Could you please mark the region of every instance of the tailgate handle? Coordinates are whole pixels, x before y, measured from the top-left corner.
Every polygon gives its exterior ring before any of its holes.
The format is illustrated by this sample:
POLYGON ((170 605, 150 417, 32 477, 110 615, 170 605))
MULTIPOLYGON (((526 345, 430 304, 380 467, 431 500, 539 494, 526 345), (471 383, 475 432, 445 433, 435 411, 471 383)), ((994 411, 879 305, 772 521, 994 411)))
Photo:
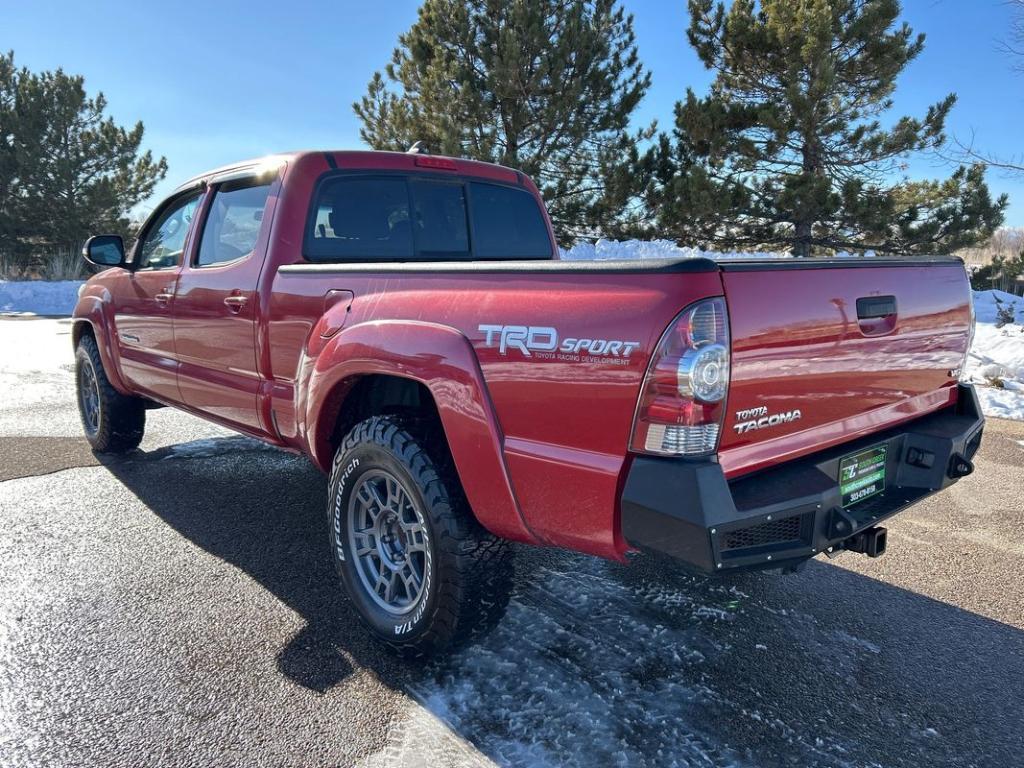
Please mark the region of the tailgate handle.
POLYGON ((895 296, 890 296, 864 297, 856 299, 857 314, 859 320, 864 320, 888 317, 897 314, 896 301, 895 296))

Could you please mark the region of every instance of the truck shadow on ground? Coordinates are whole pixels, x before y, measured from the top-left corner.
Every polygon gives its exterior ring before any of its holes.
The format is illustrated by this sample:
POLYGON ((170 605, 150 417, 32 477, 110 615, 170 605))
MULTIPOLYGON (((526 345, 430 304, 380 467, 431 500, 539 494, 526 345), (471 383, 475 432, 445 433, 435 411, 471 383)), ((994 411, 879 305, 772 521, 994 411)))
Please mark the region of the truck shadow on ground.
POLYGON ((197 546, 242 570, 306 620, 306 626, 277 654, 278 669, 289 679, 314 691, 327 691, 360 667, 370 668, 388 686, 414 694, 455 731, 497 762, 567 765, 638 764, 665 765, 1011 765, 1019 758, 1021 703, 1024 699, 1024 634, 1017 629, 828 564, 814 563, 800 575, 782 578, 755 575, 724 582, 695 579, 647 557, 627 567, 573 554, 526 548, 517 551, 517 590, 505 622, 479 645, 421 668, 400 662, 369 639, 337 587, 327 543, 325 478, 306 461, 240 438, 222 438, 210 449, 192 453, 170 448, 104 462, 109 470, 159 517, 197 546))

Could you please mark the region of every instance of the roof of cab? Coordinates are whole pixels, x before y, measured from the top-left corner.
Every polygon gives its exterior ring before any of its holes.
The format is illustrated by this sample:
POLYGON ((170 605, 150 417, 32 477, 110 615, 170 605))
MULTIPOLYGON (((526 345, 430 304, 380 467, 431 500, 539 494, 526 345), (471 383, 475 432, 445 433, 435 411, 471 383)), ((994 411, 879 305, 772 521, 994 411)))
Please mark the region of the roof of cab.
POLYGON ((303 150, 274 154, 233 163, 212 169, 192 177, 179 186, 176 191, 181 191, 200 183, 242 172, 248 173, 262 165, 270 170, 283 164, 315 157, 323 158, 326 163, 340 169, 381 170, 438 171, 437 165, 425 165, 429 162, 422 159, 450 161, 454 164, 454 172, 464 175, 481 177, 513 184, 527 184, 525 175, 518 171, 499 165, 473 160, 431 154, 368 150, 303 150))

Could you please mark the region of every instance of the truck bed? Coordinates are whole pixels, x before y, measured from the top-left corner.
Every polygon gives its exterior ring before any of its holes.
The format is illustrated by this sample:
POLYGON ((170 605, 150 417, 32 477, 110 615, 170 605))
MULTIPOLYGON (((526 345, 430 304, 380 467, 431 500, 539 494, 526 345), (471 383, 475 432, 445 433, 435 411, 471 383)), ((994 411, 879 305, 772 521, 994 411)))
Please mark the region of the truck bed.
POLYGON ((962 261, 949 258, 905 259, 858 258, 712 261, 696 260, 430 262, 291 264, 280 266, 270 296, 270 353, 277 379, 274 416, 284 434, 295 433, 292 386, 301 387, 298 354, 323 310, 328 291, 348 291, 354 294, 345 327, 373 321, 426 323, 454 329, 470 342, 495 411, 505 461, 526 522, 542 541, 609 556, 625 548, 614 522, 617 489, 631 458, 628 447, 641 382, 658 339, 685 306, 710 296, 726 295, 732 333, 733 373, 718 456, 729 479, 805 455, 942 408, 956 398, 956 369, 966 348, 969 320, 968 292, 962 261), (571 355, 527 355, 489 343, 484 326, 555 328, 561 338, 618 339, 639 345, 628 359, 571 355), (892 329, 879 336, 863 337, 855 314, 856 298, 895 294, 898 312, 892 329), (800 419, 741 434, 736 429, 739 411, 764 407, 770 416, 800 410, 800 419), (844 325, 837 303, 850 305, 853 319, 844 325))

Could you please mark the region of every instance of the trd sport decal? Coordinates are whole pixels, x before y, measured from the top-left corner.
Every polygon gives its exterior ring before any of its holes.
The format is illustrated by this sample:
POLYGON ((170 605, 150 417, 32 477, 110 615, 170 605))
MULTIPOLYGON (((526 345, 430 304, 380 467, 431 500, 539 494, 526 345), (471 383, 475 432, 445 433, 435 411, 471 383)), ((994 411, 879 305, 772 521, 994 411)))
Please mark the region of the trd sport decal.
POLYGON ((567 337, 561 340, 557 329, 550 327, 482 324, 477 329, 485 334, 484 344, 488 347, 497 346, 500 354, 505 355, 512 349, 527 357, 542 359, 578 360, 594 358, 625 364, 632 353, 640 347, 640 342, 632 341, 567 337))

